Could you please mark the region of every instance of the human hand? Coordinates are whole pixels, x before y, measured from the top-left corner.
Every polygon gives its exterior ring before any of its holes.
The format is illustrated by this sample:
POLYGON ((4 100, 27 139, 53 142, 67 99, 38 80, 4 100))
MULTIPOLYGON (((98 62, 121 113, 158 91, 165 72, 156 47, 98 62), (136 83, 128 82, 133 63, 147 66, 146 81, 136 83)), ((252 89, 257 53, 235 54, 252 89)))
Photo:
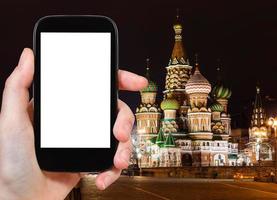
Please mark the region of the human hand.
MULTIPOLYGON (((35 154, 34 139, 34 134, 32 122, 33 114, 33 102, 29 100, 29 94, 28 89, 32 83, 34 71, 34 57, 31 49, 24 49, 20 58, 18 65, 6 81, 5 88, 3 92, 2 106, 0 116, 0 199, 16 200, 35 199, 60 200, 64 199, 81 178, 80 173, 67 173, 42 171, 39 167, 35 154)), ((120 176, 121 170, 127 167, 131 151, 130 133, 132 129, 134 118, 133 114, 128 106, 120 100, 118 100, 118 115, 113 129, 115 137, 119 140, 119 145, 114 160, 114 168, 98 175, 96 179, 96 184, 98 188, 102 190, 106 188, 116 180, 120 176)), ((129 72, 119 70, 118 75, 119 85, 119 89, 135 91, 139 90, 147 86, 147 79, 129 72)))

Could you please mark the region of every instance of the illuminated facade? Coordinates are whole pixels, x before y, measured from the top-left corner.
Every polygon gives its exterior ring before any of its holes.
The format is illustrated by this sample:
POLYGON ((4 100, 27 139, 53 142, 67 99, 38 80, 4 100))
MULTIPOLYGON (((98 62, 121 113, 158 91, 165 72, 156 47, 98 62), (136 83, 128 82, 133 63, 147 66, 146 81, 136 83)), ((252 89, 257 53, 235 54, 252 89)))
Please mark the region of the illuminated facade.
POLYGON ((238 144, 229 142, 231 127, 231 120, 227 110, 228 104, 228 100, 231 95, 230 89, 224 86, 221 80, 212 88, 211 83, 200 73, 200 66, 197 60, 192 74, 193 67, 190 64, 182 42, 182 26, 179 22, 177 16, 177 21, 173 27, 175 34, 175 41, 169 63, 166 68, 167 72, 165 82, 164 98, 160 105, 162 113, 156 103, 157 85, 150 80, 149 71, 149 65, 147 65, 147 77, 150 85, 141 92, 141 103, 136 111, 137 135, 139 145, 136 151, 139 155, 139 163, 140 167, 167 167, 190 166, 221 166, 236 165, 236 161, 238 152, 238 144))
POLYGON ((271 139, 271 132, 268 128, 266 123, 267 121, 266 117, 265 110, 262 104, 261 91, 260 87, 256 86, 256 96, 255 100, 252 114, 251 119, 251 124, 249 130, 249 144, 248 142, 247 147, 244 151, 244 155, 245 153, 244 160, 242 157, 241 160, 247 165, 254 165, 259 163, 259 161, 271 161, 272 159, 272 147, 270 139, 271 139))
POLYGON ((156 103, 156 98, 158 89, 156 83, 150 80, 149 63, 149 59, 147 59, 146 78, 147 78, 149 83, 147 87, 140 91, 141 97, 141 103, 137 109, 136 111, 137 127, 138 133, 143 134, 145 134, 158 133, 159 127, 159 122, 161 114, 159 106, 156 103))

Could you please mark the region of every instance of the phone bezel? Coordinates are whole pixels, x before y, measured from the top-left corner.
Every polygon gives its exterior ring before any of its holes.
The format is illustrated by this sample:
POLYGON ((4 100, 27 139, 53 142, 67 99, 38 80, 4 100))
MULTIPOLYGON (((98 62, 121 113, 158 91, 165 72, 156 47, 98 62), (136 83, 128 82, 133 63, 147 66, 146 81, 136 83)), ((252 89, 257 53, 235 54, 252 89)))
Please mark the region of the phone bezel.
POLYGON ((117 148, 118 143, 113 134, 113 127, 117 114, 117 98, 118 96, 117 91, 118 51, 118 31, 116 25, 110 18, 103 16, 88 15, 84 16, 75 16, 58 15, 54 16, 47 16, 40 19, 36 24, 34 28, 33 40, 35 59, 35 68, 33 89, 34 103, 34 123, 35 143, 36 155, 40 168, 44 170, 53 171, 80 172, 96 172, 103 171, 112 167, 113 163, 113 158, 117 148), (111 32, 111 81, 111 117, 110 121, 111 125, 110 136, 110 148, 41 148, 40 141, 40 80, 40 44, 40 32, 111 32))

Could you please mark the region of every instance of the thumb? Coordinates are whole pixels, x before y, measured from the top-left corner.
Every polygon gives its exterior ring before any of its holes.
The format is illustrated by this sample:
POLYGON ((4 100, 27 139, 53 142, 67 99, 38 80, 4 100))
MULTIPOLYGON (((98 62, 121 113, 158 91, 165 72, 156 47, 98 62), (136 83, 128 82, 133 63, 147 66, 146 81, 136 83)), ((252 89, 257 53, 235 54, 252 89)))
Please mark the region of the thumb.
POLYGON ((34 71, 34 56, 32 50, 28 48, 25 48, 22 53, 19 61, 18 65, 11 74, 6 81, 5 86, 3 93, 1 115, 12 116, 16 116, 23 114, 27 114, 27 110, 29 101, 29 93, 28 89, 32 83, 34 71))

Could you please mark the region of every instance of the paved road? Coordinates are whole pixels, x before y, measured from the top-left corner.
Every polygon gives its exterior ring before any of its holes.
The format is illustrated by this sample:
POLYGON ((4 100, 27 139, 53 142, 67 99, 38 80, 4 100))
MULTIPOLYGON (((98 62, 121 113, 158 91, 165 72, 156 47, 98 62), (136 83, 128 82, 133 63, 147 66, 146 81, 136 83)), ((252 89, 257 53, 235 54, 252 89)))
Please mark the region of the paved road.
POLYGON ((179 199, 190 200, 273 200, 277 199, 277 184, 271 183, 241 182, 229 180, 221 181, 217 180, 197 179, 154 178, 142 177, 129 178, 127 177, 121 177, 118 181, 105 191, 97 191, 97 190, 94 184, 94 180, 93 176, 89 176, 83 179, 81 191, 82 195, 82 200, 149 200, 175 200, 179 199))

